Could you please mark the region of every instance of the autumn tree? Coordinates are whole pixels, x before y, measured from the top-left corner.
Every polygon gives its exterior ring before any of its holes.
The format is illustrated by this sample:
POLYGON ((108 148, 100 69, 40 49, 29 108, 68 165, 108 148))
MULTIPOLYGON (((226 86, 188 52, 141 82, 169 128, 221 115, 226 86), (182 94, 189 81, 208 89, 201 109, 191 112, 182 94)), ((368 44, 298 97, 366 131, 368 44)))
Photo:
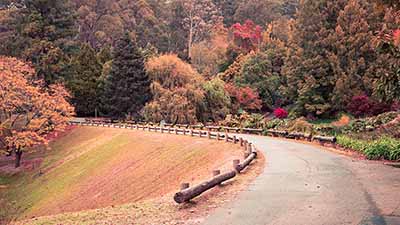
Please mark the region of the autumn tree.
POLYGON ((382 102, 391 103, 396 101, 400 101, 400 71, 399 67, 400 63, 400 30, 399 26, 400 22, 400 10, 388 9, 385 14, 383 22, 379 33, 374 42, 377 45, 376 50, 378 54, 376 62, 379 66, 376 71, 374 79, 373 90, 373 95, 382 102))
POLYGON ((378 15, 374 14, 374 9, 372 4, 368 1, 350 0, 339 14, 337 18, 337 22, 335 32, 331 34, 329 39, 332 44, 331 51, 329 54, 329 61, 332 66, 335 85, 332 95, 332 106, 337 110, 343 110, 345 105, 350 101, 353 96, 371 92, 371 80, 367 77, 373 73, 377 56, 375 52, 375 46, 373 45, 374 31, 377 29, 376 22, 378 15))
POLYGON ((239 110, 243 110, 252 112, 256 112, 262 109, 262 102, 260 98, 259 97, 258 92, 254 90, 250 87, 238 87, 233 84, 229 83, 225 84, 225 89, 229 94, 231 98, 232 106, 232 111, 237 114, 239 110))
POLYGON ((234 24, 231 29, 232 29, 235 44, 245 51, 247 53, 253 50, 257 50, 260 46, 262 41, 262 30, 261 26, 257 25, 252 21, 250 20, 246 20, 246 21, 243 25, 239 23, 234 24))
POLYGON ((72 97, 72 102, 75 106, 76 112, 79 116, 94 116, 99 107, 99 100, 100 94, 99 85, 99 81, 102 71, 102 64, 98 60, 96 56, 96 52, 87 44, 83 44, 77 56, 73 57, 70 67, 67 82, 66 80, 67 88, 71 91, 72 97))
POLYGON ((173 17, 181 21, 176 21, 175 26, 177 29, 185 32, 184 34, 186 39, 187 53, 188 58, 191 59, 192 53, 192 48, 194 43, 197 43, 205 39, 214 25, 221 19, 220 14, 217 8, 211 0, 177 0, 174 4, 174 8, 179 9, 174 11, 177 13, 173 17))
POLYGON ((205 40, 201 42, 194 44, 192 50, 192 55, 191 62, 193 66, 198 72, 207 77, 211 77, 217 74, 220 70, 221 66, 226 62, 227 58, 226 56, 229 43, 228 37, 227 30, 221 23, 219 26, 214 27, 211 34, 210 40, 205 40))
POLYGON ((20 167, 22 153, 28 151, 34 146, 47 143, 46 137, 50 132, 63 130, 74 111, 73 107, 67 102, 68 94, 64 87, 58 84, 51 85, 47 88, 43 86, 43 80, 37 80, 35 77, 35 71, 27 64, 14 58, 0 57, 0 146, 3 150, 16 155, 15 167, 20 167))
POLYGON ((143 56, 135 42, 131 38, 127 32, 117 43, 113 53, 113 59, 110 72, 105 82, 104 93, 102 99, 104 109, 109 116, 121 118, 129 116, 135 119, 140 119, 140 113, 146 103, 151 99, 150 86, 150 81, 148 75, 146 74, 144 60, 143 56))
POLYGON ((202 77, 188 64, 184 62, 175 55, 163 55, 149 60, 146 65, 147 71, 152 81, 151 89, 153 96, 153 100, 146 105, 144 111, 144 116, 147 120, 157 122, 164 120, 173 123, 189 123, 191 124, 197 122, 201 119, 201 109, 204 99, 204 92, 202 88, 204 81, 202 77))

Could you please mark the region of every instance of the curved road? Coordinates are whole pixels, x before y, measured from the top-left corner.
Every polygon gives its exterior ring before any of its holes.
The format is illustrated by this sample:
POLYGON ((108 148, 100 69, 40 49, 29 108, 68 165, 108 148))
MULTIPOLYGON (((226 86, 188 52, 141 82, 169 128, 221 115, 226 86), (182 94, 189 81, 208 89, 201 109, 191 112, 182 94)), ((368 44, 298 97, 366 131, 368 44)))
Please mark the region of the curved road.
POLYGON ((259 150, 265 154, 267 163, 265 170, 250 186, 247 190, 240 193, 236 199, 221 208, 205 219, 203 224, 208 225, 265 225, 269 224, 278 225, 318 225, 355 224, 400 225, 400 169, 384 165, 381 163, 354 159, 325 150, 317 146, 304 144, 285 140, 256 136, 244 136, 255 144, 259 150))

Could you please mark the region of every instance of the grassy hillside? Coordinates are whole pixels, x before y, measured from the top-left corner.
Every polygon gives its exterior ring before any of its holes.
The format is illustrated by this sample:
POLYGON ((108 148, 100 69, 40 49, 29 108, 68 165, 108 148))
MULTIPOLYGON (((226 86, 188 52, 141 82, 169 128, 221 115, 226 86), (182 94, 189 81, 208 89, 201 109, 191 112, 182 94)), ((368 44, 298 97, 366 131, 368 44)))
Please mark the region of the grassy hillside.
POLYGON ((161 197, 177 189, 182 181, 194 182, 210 175, 211 169, 229 167, 232 159, 241 155, 240 147, 234 147, 230 144, 203 139, 171 135, 165 135, 145 132, 102 128, 87 128, 75 128, 69 133, 50 144, 49 150, 26 156, 25 160, 34 161, 43 160, 39 167, 29 172, 25 172, 12 175, 0 174, 0 200, 0 215, 2 219, 19 218, 19 219, 99 208, 161 197))

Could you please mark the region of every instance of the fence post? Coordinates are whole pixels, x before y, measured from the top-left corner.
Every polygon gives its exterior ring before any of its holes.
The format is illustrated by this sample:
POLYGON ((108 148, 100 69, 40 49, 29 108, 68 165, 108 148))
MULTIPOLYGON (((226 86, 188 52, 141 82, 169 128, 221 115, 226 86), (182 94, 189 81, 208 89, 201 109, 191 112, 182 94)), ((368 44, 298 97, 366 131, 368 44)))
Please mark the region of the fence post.
POLYGON ((190 136, 194 137, 193 136, 193 129, 190 129, 190 136))
POLYGON ((182 183, 181 186, 181 190, 184 190, 189 188, 190 186, 190 184, 188 183, 182 183))
POLYGON ((213 170, 213 176, 217 176, 220 175, 221 171, 219 170, 213 170))
POLYGON ((236 144, 237 142, 236 136, 233 136, 233 143, 236 144))
POLYGON ((217 133, 217 136, 216 137, 218 142, 220 139, 220 135, 218 131, 217 133))
POLYGON ((208 139, 211 139, 211 134, 209 130, 207 132, 208 139))
POLYGON ((229 137, 227 132, 225 132, 225 141, 228 142, 229 142, 229 137))
POLYGON ((236 159, 237 160, 233 160, 233 167, 236 171, 239 169, 237 169, 240 163, 240 160, 236 159))
POLYGON ((240 144, 240 146, 243 146, 243 138, 241 137, 239 138, 240 144))

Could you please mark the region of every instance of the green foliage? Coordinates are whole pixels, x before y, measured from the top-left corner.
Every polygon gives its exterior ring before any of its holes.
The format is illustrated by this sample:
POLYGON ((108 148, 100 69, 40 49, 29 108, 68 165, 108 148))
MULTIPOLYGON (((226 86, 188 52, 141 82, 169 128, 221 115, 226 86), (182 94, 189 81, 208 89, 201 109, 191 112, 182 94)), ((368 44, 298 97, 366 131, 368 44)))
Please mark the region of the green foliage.
POLYGON ((73 58, 70 67, 70 72, 66 83, 68 88, 71 92, 72 96, 72 101, 75 107, 76 112, 78 116, 95 116, 95 110, 98 109, 99 105, 100 90, 99 89, 99 81, 102 71, 102 66, 97 59, 95 51, 88 45, 84 44, 81 48, 78 55, 73 58))
POLYGON ((203 84, 203 88, 205 93, 204 110, 202 121, 207 121, 211 120, 215 122, 222 120, 229 114, 230 110, 231 102, 229 94, 225 90, 225 83, 221 79, 216 78, 203 84))
POLYGON ((364 152, 368 159, 376 160, 379 159, 396 160, 400 160, 400 141, 395 139, 384 137, 380 139, 368 144, 364 152))
POLYGON ((247 60, 244 64, 242 68, 241 74, 235 78, 235 83, 240 86, 244 87, 249 86, 255 88, 259 93, 261 99, 262 99, 264 107, 271 110, 279 98, 279 88, 281 84, 280 77, 278 73, 274 71, 273 59, 274 53, 270 52, 268 54, 262 53, 258 53, 247 60))
POLYGON ((337 144, 343 147, 348 149, 352 149, 363 153, 367 146, 367 142, 362 140, 355 139, 345 135, 340 135, 338 136, 337 137, 337 144))
POLYGON ((145 69, 144 59, 139 49, 131 39, 127 32, 117 43, 113 53, 113 59, 110 73, 105 82, 104 93, 102 97, 103 107, 105 111, 109 116, 122 118, 127 116, 132 117, 135 119, 140 119, 140 113, 144 106, 151 98, 150 85, 150 81, 145 69))
POLYGON ((65 78, 65 72, 70 56, 77 48, 73 38, 76 33, 74 11, 68 1, 60 0, 27 0, 25 3, 26 8, 21 9, 15 29, 19 32, 17 38, 19 43, 25 43, 21 46, 23 49, 21 57, 33 63, 39 77, 44 78, 47 84, 51 84, 56 82, 61 79, 65 78))

